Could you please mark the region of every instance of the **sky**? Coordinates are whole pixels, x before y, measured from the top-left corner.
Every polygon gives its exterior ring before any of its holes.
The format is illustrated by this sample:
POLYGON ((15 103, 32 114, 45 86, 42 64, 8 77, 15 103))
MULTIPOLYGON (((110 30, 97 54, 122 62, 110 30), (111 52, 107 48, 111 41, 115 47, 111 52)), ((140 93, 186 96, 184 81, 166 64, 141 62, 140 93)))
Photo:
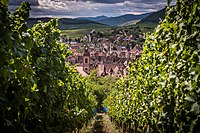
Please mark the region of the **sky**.
MULTIPOLYGON (((167 0, 9 0, 9 8, 12 12, 21 2, 26 1, 27 1, 32 4, 31 5, 31 11, 30 13, 31 17, 55 17, 59 18, 64 17, 72 18, 81 17, 91 17, 104 15, 109 17, 118 16, 126 14, 140 14, 158 11, 159 10, 163 8, 167 5, 167 0)), ((174 0, 171 4, 173 5, 175 4, 174 0)))

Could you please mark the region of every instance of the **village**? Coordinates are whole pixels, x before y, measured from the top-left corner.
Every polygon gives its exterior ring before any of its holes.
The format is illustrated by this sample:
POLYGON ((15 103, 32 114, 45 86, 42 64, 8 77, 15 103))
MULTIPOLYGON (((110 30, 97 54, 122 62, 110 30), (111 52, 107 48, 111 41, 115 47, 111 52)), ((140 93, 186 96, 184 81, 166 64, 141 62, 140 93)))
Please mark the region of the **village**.
POLYGON ((87 76, 92 70, 96 70, 98 75, 99 76, 103 76, 110 75, 115 77, 118 78, 126 76, 128 68, 129 68, 129 62, 134 61, 140 57, 142 52, 142 45, 141 45, 136 42, 142 42, 144 39, 143 35, 139 34, 130 34, 124 31, 120 30, 115 33, 107 38, 103 37, 103 33, 92 30, 89 34, 84 36, 80 39, 80 38, 73 40, 70 37, 68 40, 66 36, 62 36, 62 37, 59 42, 66 43, 67 47, 72 53, 72 55, 67 58, 66 61, 73 65, 82 76, 87 76))

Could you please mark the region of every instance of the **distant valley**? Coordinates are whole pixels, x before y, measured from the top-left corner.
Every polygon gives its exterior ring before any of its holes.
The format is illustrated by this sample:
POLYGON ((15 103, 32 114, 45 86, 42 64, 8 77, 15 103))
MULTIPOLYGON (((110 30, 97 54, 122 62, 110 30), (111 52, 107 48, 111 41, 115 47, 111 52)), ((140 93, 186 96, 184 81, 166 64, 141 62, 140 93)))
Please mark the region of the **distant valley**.
MULTIPOLYGON (((58 28, 61 30, 67 30, 86 29, 98 29, 112 27, 122 26, 141 25, 149 25, 147 24, 157 25, 159 22, 159 20, 164 18, 165 10, 166 9, 162 9, 162 10, 156 12, 143 14, 139 15, 127 14, 121 16, 115 17, 100 16, 94 17, 82 17, 73 19, 69 18, 60 18, 59 20, 59 24, 58 28)), ((27 21, 28 26, 30 27, 32 26, 40 20, 41 21, 46 22, 53 18, 29 18, 27 21)))

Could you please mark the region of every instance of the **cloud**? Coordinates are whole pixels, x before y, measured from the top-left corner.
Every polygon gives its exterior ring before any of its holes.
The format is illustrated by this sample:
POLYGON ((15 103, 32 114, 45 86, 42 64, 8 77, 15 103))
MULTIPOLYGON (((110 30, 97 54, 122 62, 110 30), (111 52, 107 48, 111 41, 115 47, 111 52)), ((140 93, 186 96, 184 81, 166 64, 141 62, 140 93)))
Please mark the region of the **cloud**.
MULTIPOLYGON (((24 0, 9 0, 9 5, 19 5, 24 1, 26 1, 24 0)), ((32 4, 30 5, 39 5, 38 0, 26 0, 27 1, 30 3, 32 4)))
POLYGON ((66 1, 62 0, 38 0, 40 6, 45 8, 58 9, 58 10, 63 9, 68 9, 68 7, 67 2, 71 3, 72 2, 67 1, 66 3, 66 1))
POLYGON ((80 0, 83 1, 87 1, 95 3, 104 3, 111 4, 118 3, 122 3, 126 1, 127 0, 80 0))
MULTIPOLYGON (((31 10, 31 17, 76 17, 97 16, 102 15, 111 16, 117 16, 125 14, 139 14, 157 11, 163 8, 167 5, 167 0, 27 0, 32 3, 31 10)), ((14 10, 15 6, 13 6, 23 1, 24 0, 10 0, 10 10, 14 10)), ((173 4, 175 4, 175 0, 173 2, 173 4)))

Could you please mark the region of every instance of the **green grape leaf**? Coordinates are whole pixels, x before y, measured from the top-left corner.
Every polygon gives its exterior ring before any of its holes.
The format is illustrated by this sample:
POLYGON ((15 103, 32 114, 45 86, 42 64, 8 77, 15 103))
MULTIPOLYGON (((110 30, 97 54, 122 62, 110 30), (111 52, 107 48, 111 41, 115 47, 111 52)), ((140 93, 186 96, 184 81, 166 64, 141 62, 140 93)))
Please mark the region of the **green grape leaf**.
POLYGON ((1 0, 1 3, 4 5, 8 6, 9 0, 1 0))
POLYGON ((191 111, 198 115, 200 112, 200 107, 196 101, 193 105, 192 103, 191 110, 191 111))

